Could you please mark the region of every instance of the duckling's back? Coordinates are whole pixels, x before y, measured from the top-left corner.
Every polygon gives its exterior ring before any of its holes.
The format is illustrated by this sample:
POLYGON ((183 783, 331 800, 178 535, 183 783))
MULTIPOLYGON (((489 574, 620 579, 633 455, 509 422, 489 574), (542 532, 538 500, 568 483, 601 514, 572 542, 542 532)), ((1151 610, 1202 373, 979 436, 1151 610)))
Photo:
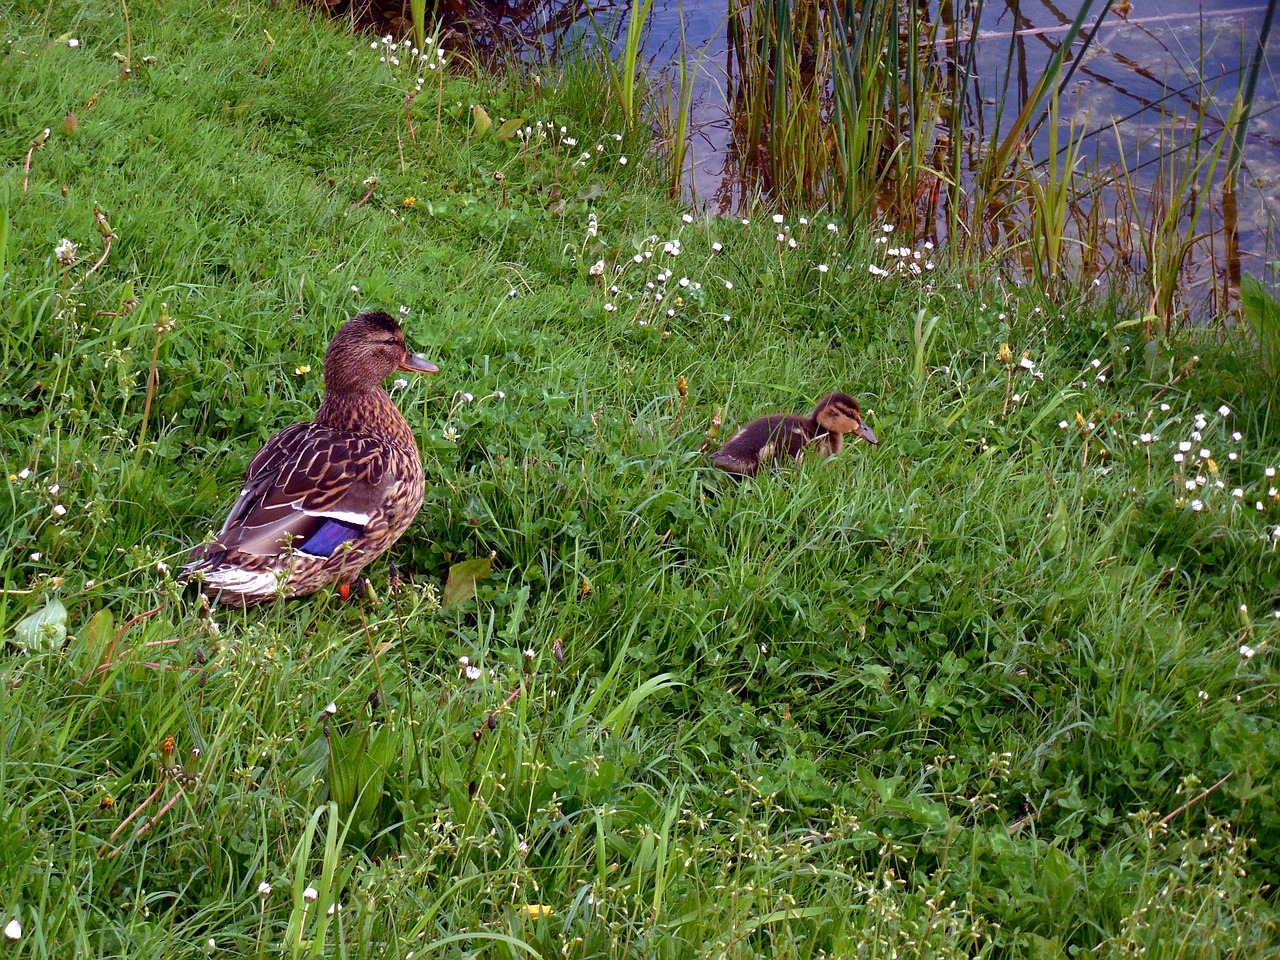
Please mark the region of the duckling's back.
POLYGON ((809 420, 799 416, 778 414, 757 419, 744 426, 715 453, 711 455, 711 460, 719 467, 728 471, 753 476, 762 464, 793 460, 802 455, 814 432, 809 420))

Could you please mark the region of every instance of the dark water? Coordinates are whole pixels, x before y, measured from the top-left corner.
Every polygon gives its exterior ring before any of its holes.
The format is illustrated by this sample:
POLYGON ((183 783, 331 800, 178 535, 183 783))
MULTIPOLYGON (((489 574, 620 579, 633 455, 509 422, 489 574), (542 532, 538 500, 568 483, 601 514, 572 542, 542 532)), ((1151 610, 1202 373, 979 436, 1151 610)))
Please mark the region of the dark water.
MULTIPOLYGON (((1198 3, 1194 0, 1131 0, 1126 19, 1109 12, 1061 98, 1062 126, 1088 132, 1083 156, 1087 166, 1104 179, 1126 168, 1139 195, 1152 187, 1168 144, 1169 117, 1193 113, 1200 98, 1209 97, 1202 137, 1216 139, 1255 52, 1266 3, 1198 3)), ((685 185, 693 201, 726 212, 752 204, 752 188, 738 178, 727 111, 733 66, 727 32, 729 10, 727 0, 653 0, 644 51, 653 70, 674 70, 682 56, 696 77, 685 185), (681 48, 680 18, 684 18, 685 46, 681 48)), ((982 7, 975 57, 977 80, 972 86, 968 114, 988 140, 996 121, 995 104, 1004 96, 1007 125, 1065 37, 1080 5, 1042 0, 989 0, 982 7)), ((1280 43, 1276 25, 1260 70, 1244 154, 1239 197, 1240 254, 1244 269, 1260 274, 1264 260, 1277 258, 1275 224, 1280 215, 1280 43)), ((595 17, 617 44, 624 35, 626 9, 622 4, 595 17)), ((1048 132, 1042 127, 1031 146, 1032 157, 1044 159, 1048 132)), ((1211 212, 1205 228, 1222 225, 1211 212)), ((1112 203, 1122 220, 1124 203, 1112 203)), ((1213 260, 1216 254, 1202 251, 1199 258, 1213 260)), ((977 4, 960 2, 960 13, 977 4)), ((962 25, 966 42, 971 26, 962 25)), ((1105 191, 1099 202, 1110 203, 1105 191)))

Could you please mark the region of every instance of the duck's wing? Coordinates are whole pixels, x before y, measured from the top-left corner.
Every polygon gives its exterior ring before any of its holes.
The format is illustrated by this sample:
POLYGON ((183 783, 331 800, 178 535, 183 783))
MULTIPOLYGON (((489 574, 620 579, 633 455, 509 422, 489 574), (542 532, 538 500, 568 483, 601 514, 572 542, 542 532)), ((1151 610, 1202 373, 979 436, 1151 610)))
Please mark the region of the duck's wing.
POLYGON ((258 556, 276 556, 288 551, 326 558, 343 544, 362 536, 381 502, 390 450, 383 439, 336 430, 313 423, 298 423, 287 428, 270 440, 249 463, 245 485, 214 542, 197 550, 204 551, 193 560, 231 551, 258 556))

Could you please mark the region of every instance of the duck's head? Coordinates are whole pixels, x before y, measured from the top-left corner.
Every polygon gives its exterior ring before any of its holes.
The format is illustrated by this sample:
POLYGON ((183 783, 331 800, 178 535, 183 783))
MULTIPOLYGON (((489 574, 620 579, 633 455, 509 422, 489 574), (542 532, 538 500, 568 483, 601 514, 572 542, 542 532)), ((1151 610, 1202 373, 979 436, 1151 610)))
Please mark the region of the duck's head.
POLYGON ((324 360, 324 376, 327 389, 339 391, 361 391, 373 389, 394 372, 400 370, 432 374, 438 372, 438 367, 423 357, 409 352, 399 323, 387 313, 379 311, 361 313, 347 322, 330 341, 324 360))
POLYGON ((873 444, 878 444, 878 438, 872 429, 864 422, 858 403, 844 393, 836 392, 823 398, 816 406, 813 415, 819 426, 832 433, 855 434, 873 444))

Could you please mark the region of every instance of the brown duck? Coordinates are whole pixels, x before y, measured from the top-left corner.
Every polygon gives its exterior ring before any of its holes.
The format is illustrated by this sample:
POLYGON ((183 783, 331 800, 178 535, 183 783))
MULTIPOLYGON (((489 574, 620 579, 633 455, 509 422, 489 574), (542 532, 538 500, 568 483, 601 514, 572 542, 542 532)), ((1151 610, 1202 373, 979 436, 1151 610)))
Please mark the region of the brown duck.
POLYGON ((844 434, 859 436, 874 444, 879 444, 876 435, 863 419, 858 403, 844 393, 834 392, 822 398, 810 416, 779 414, 759 418, 742 427, 710 458, 718 467, 739 474, 754 475, 762 464, 780 465, 787 462, 799 462, 810 451, 823 458, 835 456, 841 451, 844 434))
POLYGON ((381 383, 396 370, 437 373, 436 365, 407 350, 401 327, 388 313, 365 312, 348 321, 331 340, 324 358, 325 397, 313 421, 293 424, 274 436, 250 461, 243 489, 217 536, 194 549, 185 573, 198 579, 205 594, 229 606, 244 607, 278 597, 300 597, 333 583, 347 584, 402 536, 423 503, 426 479, 413 433, 381 383))

